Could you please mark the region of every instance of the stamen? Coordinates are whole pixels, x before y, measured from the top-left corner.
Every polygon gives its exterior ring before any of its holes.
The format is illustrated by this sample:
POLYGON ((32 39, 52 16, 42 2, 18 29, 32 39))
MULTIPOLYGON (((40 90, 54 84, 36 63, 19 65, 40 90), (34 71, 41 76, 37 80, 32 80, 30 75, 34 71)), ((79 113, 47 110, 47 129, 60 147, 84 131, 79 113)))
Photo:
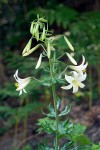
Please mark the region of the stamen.
POLYGON ((86 69, 85 70, 84 68, 83 73, 86 73, 86 69))
POLYGON ((17 83, 15 83, 15 87, 18 88, 19 86, 19 84, 17 83))
POLYGON ((78 82, 75 80, 71 81, 77 86, 80 86, 80 82, 78 82))

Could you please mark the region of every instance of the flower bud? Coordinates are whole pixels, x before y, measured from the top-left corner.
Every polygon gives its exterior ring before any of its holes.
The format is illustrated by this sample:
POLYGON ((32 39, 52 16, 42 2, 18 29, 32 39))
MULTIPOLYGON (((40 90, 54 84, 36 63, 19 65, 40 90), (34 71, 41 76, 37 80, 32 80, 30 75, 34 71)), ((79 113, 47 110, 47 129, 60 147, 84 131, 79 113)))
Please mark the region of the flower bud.
POLYGON ((66 53, 71 62, 75 65, 77 65, 77 63, 73 57, 68 53, 66 53))
POLYGON ((70 49, 70 50, 74 51, 74 49, 72 45, 67 38, 67 37, 64 36, 64 40, 65 40, 67 44, 70 49))
POLYGON ((32 42, 32 38, 31 38, 24 49, 22 53, 22 55, 30 50, 32 42))
POLYGON ((40 55, 36 66, 35 69, 38 69, 40 67, 42 59, 42 52, 40 55))
POLYGON ((30 33, 33 35, 34 34, 33 29, 33 23, 32 21, 30 29, 30 33))
POLYGON ((51 53, 50 46, 50 42, 48 40, 47 51, 47 57, 50 58, 51 53))
POLYGON ((42 42, 44 40, 46 35, 45 34, 45 27, 44 25, 43 31, 41 37, 42 42))
POLYGON ((29 52, 23 53, 23 56, 27 56, 31 54, 33 52, 38 48, 39 48, 39 44, 37 45, 28 51, 29 52))

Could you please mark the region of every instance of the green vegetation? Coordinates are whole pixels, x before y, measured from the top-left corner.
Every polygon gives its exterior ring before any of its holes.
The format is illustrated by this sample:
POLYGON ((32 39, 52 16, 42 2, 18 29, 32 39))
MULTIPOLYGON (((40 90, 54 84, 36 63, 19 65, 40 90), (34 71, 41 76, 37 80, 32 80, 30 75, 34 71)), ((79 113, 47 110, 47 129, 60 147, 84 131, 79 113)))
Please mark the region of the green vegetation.
MULTIPOLYGON (((22 51, 24 48, 30 37, 28 30, 32 21, 35 19, 37 14, 40 14, 40 17, 43 16, 49 21, 50 26, 53 30, 56 38, 58 34, 65 34, 68 38, 74 47, 76 51, 77 55, 74 57, 80 62, 82 53, 85 56, 89 63, 87 71, 88 73, 88 77, 84 91, 80 90, 73 96, 69 96, 71 100, 77 101, 81 103, 83 100, 88 104, 88 108, 91 110, 93 104, 97 103, 100 95, 100 72, 99 68, 100 62, 100 43, 99 41, 100 37, 99 33, 100 33, 100 12, 86 12, 81 14, 73 9, 66 6, 62 4, 57 5, 57 1, 49 2, 45 2, 45 6, 37 0, 33 6, 33 1, 29 4, 25 4, 22 0, 19 3, 19 6, 17 2, 13 5, 17 5, 19 11, 15 11, 15 7, 10 8, 9 5, 10 5, 8 0, 3 1, 1 2, 2 6, 2 10, 6 17, 2 16, 1 27, 1 32, 2 36, 1 41, 1 47, 0 62, 4 67, 4 73, 3 78, 1 75, 0 84, 0 120, 4 120, 6 123, 0 126, 0 134, 2 135, 10 129, 15 126, 16 126, 16 122, 20 123, 21 122, 34 111, 40 111, 40 107, 44 107, 44 105, 49 103, 51 97, 50 94, 49 86, 47 76, 48 72, 41 80, 44 85, 48 85, 46 87, 42 87, 42 84, 34 80, 26 90, 29 91, 26 96, 25 94, 19 97, 15 89, 14 81, 13 76, 15 70, 20 69, 20 76, 23 75, 25 77, 31 74, 40 80, 41 74, 44 74, 43 68, 47 66, 47 58, 42 63, 42 65, 38 71, 34 69, 36 65, 36 61, 38 57, 38 52, 35 52, 34 57, 32 54, 30 58, 23 58, 21 55, 22 51), (44 100, 42 104, 40 98, 42 97, 44 92, 44 100), (5 6, 7 10, 5 13, 5 6), (27 99, 29 102, 27 103, 27 99)), ((67 47, 62 37, 57 42, 56 49, 58 50, 57 57, 58 57, 64 52, 65 52, 67 47)), ((92 149, 94 150, 98 149, 99 145, 94 144, 92 149)), ((29 145, 22 149, 25 150, 31 150, 31 147, 29 145)), ((76 142, 79 142, 80 136, 75 135, 76 142)), ((83 132, 81 136, 83 143, 84 141, 83 132)), ((36 45, 36 40, 34 39, 32 44, 36 45)), ((81 129, 82 132, 82 127, 80 126, 76 130, 81 129)), ((62 70, 62 66, 59 66, 59 69, 62 70)), ((58 84, 62 82, 64 81, 58 81, 58 84)), ((67 146, 71 146, 70 142, 67 146)), ((38 50, 40 51, 43 49, 41 48, 38 50)), ((66 60, 64 57, 62 59, 66 60)))

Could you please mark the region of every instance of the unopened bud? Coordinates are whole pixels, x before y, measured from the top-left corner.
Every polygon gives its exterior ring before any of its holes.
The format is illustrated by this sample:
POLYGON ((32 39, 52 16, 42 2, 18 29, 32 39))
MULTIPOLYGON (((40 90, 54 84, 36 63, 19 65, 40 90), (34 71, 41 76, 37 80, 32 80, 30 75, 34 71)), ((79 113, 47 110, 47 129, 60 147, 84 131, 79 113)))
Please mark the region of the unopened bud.
POLYGON ((73 51, 74 51, 74 49, 72 45, 67 38, 67 37, 64 36, 64 38, 69 48, 73 51))
POLYGON ((24 56, 28 56, 29 55, 37 49, 39 48, 39 44, 37 45, 31 49, 27 52, 22 55, 24 56))
POLYGON ((38 69, 40 67, 42 59, 42 52, 40 55, 36 66, 35 69, 38 69))
POLYGON ((32 42, 32 39, 30 39, 23 51, 22 54, 22 55, 30 50, 32 42))

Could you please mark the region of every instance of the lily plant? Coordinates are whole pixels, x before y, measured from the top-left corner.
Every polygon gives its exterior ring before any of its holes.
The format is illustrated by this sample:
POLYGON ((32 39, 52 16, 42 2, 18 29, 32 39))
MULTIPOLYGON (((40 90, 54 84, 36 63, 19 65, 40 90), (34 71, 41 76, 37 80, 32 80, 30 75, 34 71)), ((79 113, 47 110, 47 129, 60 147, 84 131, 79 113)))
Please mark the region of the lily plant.
MULTIPOLYGON (((65 108, 61 113, 59 110, 61 101, 57 94, 56 89, 57 84, 59 84, 61 90, 70 90, 72 87, 73 89, 72 93, 77 93, 80 88, 84 88, 85 84, 82 82, 86 80, 87 75, 85 71, 87 67, 88 63, 86 61, 84 56, 82 54, 82 60, 81 64, 78 65, 77 61, 76 61, 68 51, 73 51, 74 53, 74 48, 66 36, 62 35, 54 36, 52 36, 52 32, 48 30, 48 21, 45 19, 38 16, 36 20, 34 20, 31 24, 30 31, 31 35, 32 35, 24 49, 22 53, 23 58, 24 57, 28 56, 35 51, 41 48, 43 49, 39 56, 35 69, 39 69, 40 68, 42 64, 42 60, 46 57, 48 61, 48 66, 43 70, 48 72, 48 80, 45 82, 49 84, 46 84, 39 80, 43 85, 44 86, 48 86, 49 89, 50 87, 52 91, 53 101, 53 107, 51 103, 48 107, 49 111, 48 115, 42 111, 42 113, 47 117, 40 119, 39 118, 38 125, 39 127, 38 132, 46 131, 49 135, 50 134, 54 135, 55 139, 54 140, 54 145, 51 147, 45 143, 41 145, 39 145, 38 149, 41 150, 80 150, 78 146, 78 141, 76 145, 75 140, 73 137, 75 136, 74 132, 74 127, 73 123, 69 122, 69 119, 65 120, 66 121, 61 121, 63 116, 67 115, 70 111, 70 107, 69 105, 65 106, 65 108), (57 58, 56 55, 57 52, 55 43, 57 43, 57 40, 62 37, 63 37, 65 41, 67 51, 63 54, 57 58), (70 65, 66 66, 65 62, 61 62, 61 56, 62 58, 65 54, 67 60, 68 57, 70 61, 70 65), (65 138, 68 140, 63 144, 65 145, 59 145, 59 140, 65 138), (37 44, 33 48, 32 45, 33 39, 37 39, 37 44), (64 64, 65 68, 61 68, 64 69, 61 72, 61 69, 59 70, 60 63, 64 64)), ((23 94, 22 93, 22 92, 26 93, 25 87, 33 80, 31 79, 36 79, 38 83, 38 79, 34 77, 27 77, 24 79, 19 78, 18 75, 18 70, 14 73, 14 77, 17 83, 16 86, 17 86, 16 91, 19 91, 19 95, 23 94)))

